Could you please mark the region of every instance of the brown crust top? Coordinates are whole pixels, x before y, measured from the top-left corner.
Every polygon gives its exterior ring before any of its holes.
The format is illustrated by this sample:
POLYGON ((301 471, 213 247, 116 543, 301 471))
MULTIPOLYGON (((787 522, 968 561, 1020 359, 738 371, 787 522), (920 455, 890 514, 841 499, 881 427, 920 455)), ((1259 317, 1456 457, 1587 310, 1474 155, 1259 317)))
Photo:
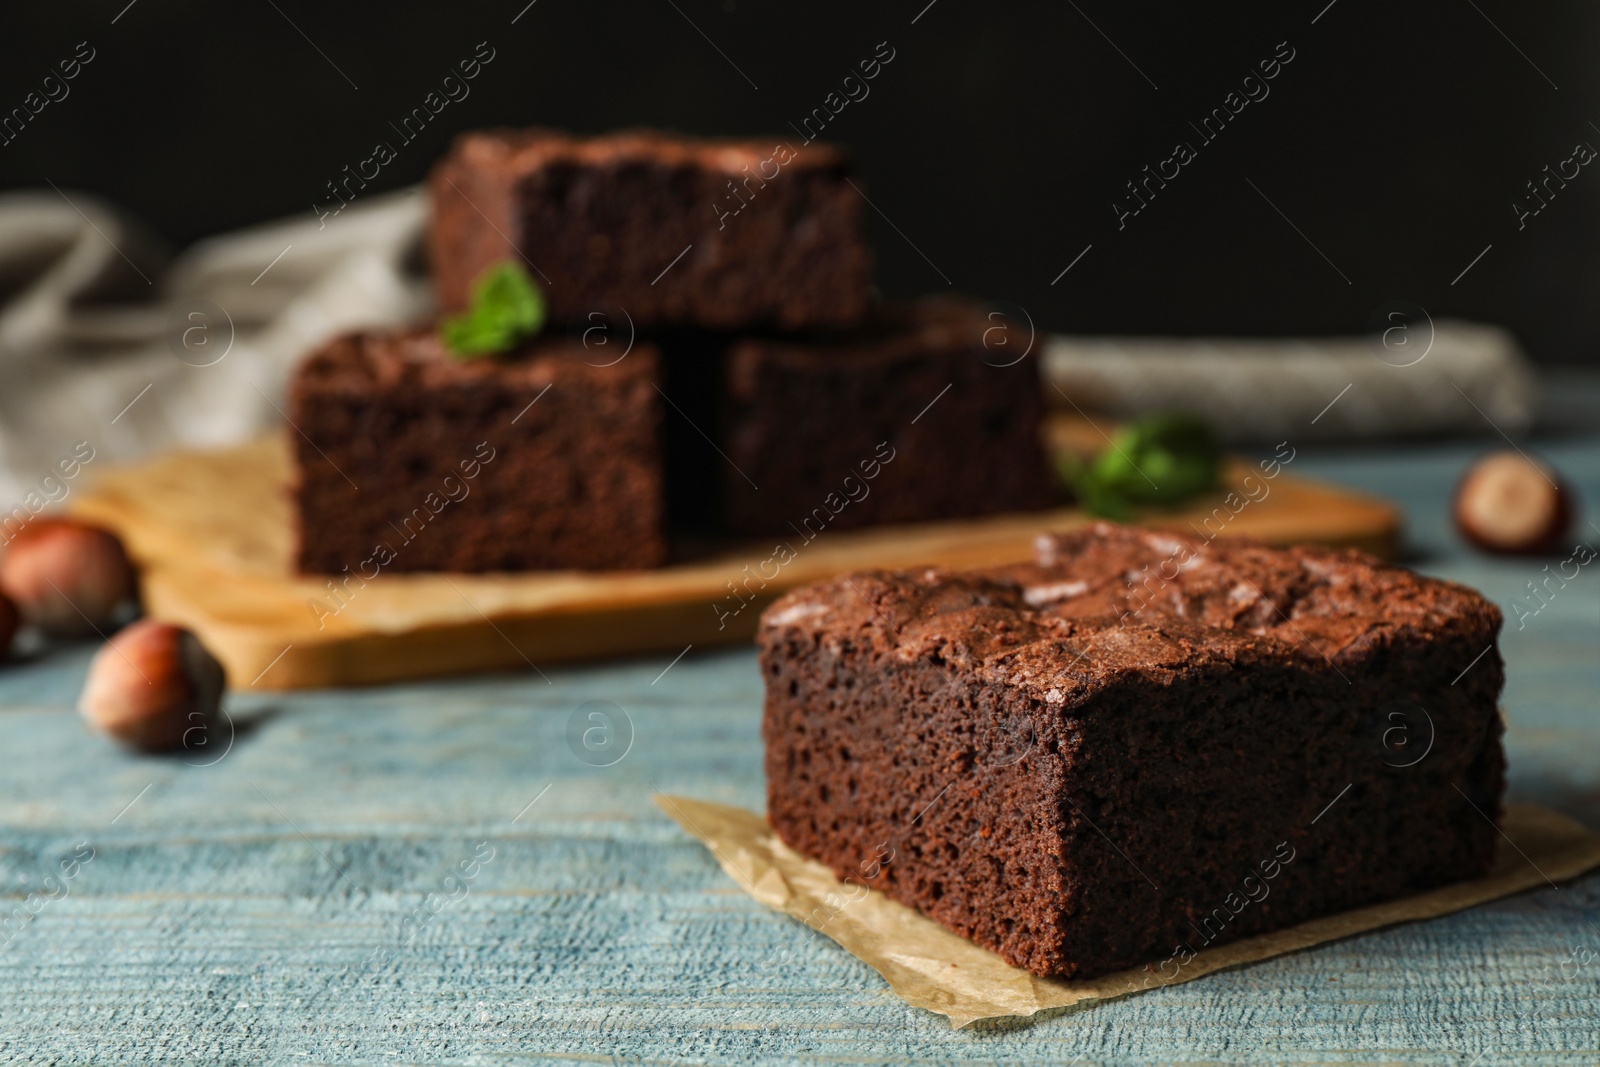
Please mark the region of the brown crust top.
MULTIPOLYGON (((634 377, 619 364, 586 361, 594 356, 579 340, 559 336, 539 338, 509 354, 459 360, 447 350, 434 323, 393 330, 355 331, 336 338, 306 357, 295 374, 296 389, 368 391, 406 386, 434 387, 491 382, 540 386, 556 380, 582 376, 619 380, 634 377)), ((634 372, 645 373, 653 368, 657 358, 655 347, 637 343, 624 361, 634 372)))
POLYGON ((557 162, 601 166, 640 162, 674 165, 695 165, 736 174, 772 157, 778 145, 789 149, 794 158, 784 166, 810 168, 833 168, 849 166, 849 155, 839 146, 817 142, 795 146, 786 137, 735 139, 698 138, 658 130, 638 129, 587 137, 547 128, 536 127, 523 129, 499 128, 465 133, 455 139, 450 155, 479 168, 526 173, 557 162))
POLYGON ((1344 673, 1384 650, 1451 632, 1474 632, 1488 644, 1502 624, 1499 609, 1475 591, 1381 563, 1363 553, 1305 546, 1279 550, 1242 537, 1210 542, 1188 534, 1099 523, 1080 531, 1040 537, 1036 562, 978 571, 863 572, 795 590, 775 602, 762 617, 762 627, 802 627, 824 642, 868 640, 907 660, 919 657, 985 682, 1024 686, 1052 705, 1075 706, 1118 677, 1134 673, 1159 679, 1215 664, 1296 664, 1344 673))

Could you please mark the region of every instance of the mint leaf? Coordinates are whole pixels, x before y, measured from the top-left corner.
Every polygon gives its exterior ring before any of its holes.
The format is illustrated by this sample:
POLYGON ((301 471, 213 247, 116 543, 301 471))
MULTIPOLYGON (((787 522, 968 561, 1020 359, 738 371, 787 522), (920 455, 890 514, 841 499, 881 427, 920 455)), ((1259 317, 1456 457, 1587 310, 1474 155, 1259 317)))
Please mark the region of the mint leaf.
POLYGON ((447 318, 441 323, 441 336, 450 350, 459 358, 475 358, 509 351, 541 330, 547 318, 547 306, 541 290, 518 262, 508 259, 494 264, 475 280, 470 308, 465 313, 447 318))
POLYGON ((1075 461, 1063 466, 1063 474, 1073 484, 1084 508, 1094 514, 1124 521, 1132 517, 1134 504, 1175 504, 1217 486, 1223 452, 1214 431, 1202 418, 1184 413, 1149 415, 1124 426, 1114 437, 1111 445, 1087 464, 1075 461))

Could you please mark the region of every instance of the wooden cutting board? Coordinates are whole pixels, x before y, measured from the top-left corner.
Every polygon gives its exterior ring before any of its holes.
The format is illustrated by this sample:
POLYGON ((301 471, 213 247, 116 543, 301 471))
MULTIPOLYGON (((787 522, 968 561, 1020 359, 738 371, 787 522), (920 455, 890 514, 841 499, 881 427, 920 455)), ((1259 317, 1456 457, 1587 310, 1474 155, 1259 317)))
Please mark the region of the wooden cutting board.
MULTIPOLYGON (((844 532, 824 532, 780 568, 771 564, 775 545, 766 542, 731 547, 654 571, 480 575, 386 574, 335 600, 322 579, 292 574, 288 440, 276 437, 225 451, 177 453, 104 473, 73 511, 118 531, 139 567, 146 612, 192 629, 225 665, 231 686, 282 689, 365 684, 492 669, 537 669, 560 661, 687 649, 750 640, 763 606, 789 588, 852 569, 925 565, 979 566, 1027 559, 1037 533, 1078 527, 1092 519, 1074 509, 844 532)), ((1226 489, 1183 509, 1149 514, 1143 522, 1250 536, 1281 544, 1306 541, 1357 547, 1392 558, 1400 540, 1397 510, 1381 501, 1283 474, 1269 482, 1269 494, 1232 514, 1222 507, 1226 489)), ((1069 448, 1099 431, 1083 424, 1054 427, 1056 445, 1069 448)), ((1235 486, 1253 467, 1234 461, 1223 480, 1235 486)))

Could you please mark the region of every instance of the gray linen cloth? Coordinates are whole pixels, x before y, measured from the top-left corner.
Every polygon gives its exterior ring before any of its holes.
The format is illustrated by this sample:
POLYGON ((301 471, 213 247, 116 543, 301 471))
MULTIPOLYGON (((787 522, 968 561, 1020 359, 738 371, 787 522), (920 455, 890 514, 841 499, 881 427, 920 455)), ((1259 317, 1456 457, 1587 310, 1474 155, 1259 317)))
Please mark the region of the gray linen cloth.
POLYGON ((1516 434, 1532 424, 1537 390, 1532 369, 1512 334, 1498 327, 1452 320, 1432 322, 1421 316, 1404 330, 1364 337, 1309 340, 1273 339, 1050 338, 1044 348, 1048 400, 1059 406, 1123 418, 1154 410, 1186 409, 1206 416, 1227 441, 1244 442, 1389 438, 1453 433, 1516 434))
POLYGON ((107 204, 75 191, 23 192, 0 195, 0 520, 15 525, 18 505, 30 513, 63 500, 84 483, 84 456, 88 472, 175 446, 218 446, 249 439, 282 422, 283 390, 292 366, 311 346, 345 329, 413 320, 430 312, 432 300, 420 271, 419 239, 424 227, 424 198, 414 189, 353 205, 323 226, 313 213, 202 241, 167 265, 134 225, 107 204))

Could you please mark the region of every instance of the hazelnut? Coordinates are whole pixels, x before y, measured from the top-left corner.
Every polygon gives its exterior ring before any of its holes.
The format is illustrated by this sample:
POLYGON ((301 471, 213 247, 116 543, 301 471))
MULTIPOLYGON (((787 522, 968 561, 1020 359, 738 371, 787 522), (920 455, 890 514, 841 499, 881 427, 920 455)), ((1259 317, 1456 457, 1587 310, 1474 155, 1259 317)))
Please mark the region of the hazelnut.
POLYGON ((66 519, 38 519, 23 527, 0 558, 0 590, 14 600, 24 619, 52 636, 79 637, 109 628, 117 608, 133 594, 133 573, 122 545, 116 536, 101 528, 66 519))
POLYGON ((0 661, 8 658, 16 632, 20 624, 20 616, 16 607, 10 599, 0 593, 0 661))
POLYGON ((1472 465, 1456 490, 1453 509, 1456 525, 1464 538, 1482 550, 1504 554, 1544 555, 1562 548, 1573 518, 1573 508, 1569 492, 1550 468, 1515 451, 1493 453, 1472 465))
POLYGON ((115 635, 94 657, 78 704, 80 713, 96 727, 132 747, 150 752, 171 751, 203 738, 218 709, 224 682, 223 668, 189 631, 168 623, 146 619, 135 622, 115 635))

